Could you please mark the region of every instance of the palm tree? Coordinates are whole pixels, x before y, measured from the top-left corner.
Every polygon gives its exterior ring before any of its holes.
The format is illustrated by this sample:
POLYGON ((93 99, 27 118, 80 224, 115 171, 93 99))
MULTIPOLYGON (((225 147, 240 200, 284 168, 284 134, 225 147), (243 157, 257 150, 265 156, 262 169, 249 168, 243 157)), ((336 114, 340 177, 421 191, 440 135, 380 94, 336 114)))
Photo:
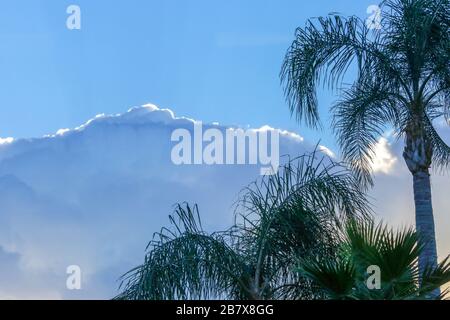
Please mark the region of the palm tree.
POLYGON ((371 172, 371 161, 374 156, 374 148, 380 136, 389 128, 393 128, 395 137, 405 140, 404 158, 413 178, 416 215, 416 228, 427 242, 419 257, 419 266, 422 273, 429 264, 437 268, 437 254, 431 194, 430 168, 440 169, 447 168, 450 160, 450 148, 442 139, 436 129, 436 122, 442 119, 449 125, 450 111, 450 0, 388 0, 382 2, 382 22, 379 30, 371 30, 365 22, 354 16, 346 18, 337 14, 308 21, 305 27, 297 29, 296 38, 287 53, 281 72, 282 81, 291 112, 301 121, 314 128, 320 125, 316 87, 320 83, 339 90, 341 99, 332 107, 334 129, 345 160, 358 174, 365 187, 372 185, 371 172), (349 69, 358 71, 353 85, 344 86, 344 79, 349 69))
POLYGON ((268 176, 244 189, 236 207, 236 221, 234 226, 225 232, 208 233, 202 227, 197 206, 178 205, 174 215, 170 217, 172 227, 162 229, 150 244, 143 264, 124 275, 122 284, 123 291, 116 299, 135 300, 160 300, 218 298, 236 299, 311 299, 324 297, 322 292, 308 280, 300 276, 296 269, 299 257, 336 255, 338 241, 337 236, 340 222, 349 219, 359 219, 370 215, 365 194, 359 190, 358 181, 350 171, 326 157, 322 158, 315 152, 292 161, 280 169, 278 175, 268 176))
MULTIPOLYGON (((427 298, 440 287, 450 282, 450 256, 437 266, 426 266, 423 271, 419 271, 417 262, 418 258, 424 247, 417 232, 411 229, 405 229, 397 231, 388 228, 382 223, 377 225, 371 220, 363 220, 359 221, 349 221, 345 228, 340 252, 336 258, 323 257, 302 259, 300 263, 300 273, 323 289, 328 299, 347 300, 402 300, 423 299, 427 298), (374 283, 368 274, 368 269, 370 275, 379 276, 379 288, 374 287, 374 283), (372 269, 380 274, 371 274, 372 269), (422 286, 418 285, 421 278, 422 286)), ((436 298, 442 299, 448 292, 448 290, 436 298)))

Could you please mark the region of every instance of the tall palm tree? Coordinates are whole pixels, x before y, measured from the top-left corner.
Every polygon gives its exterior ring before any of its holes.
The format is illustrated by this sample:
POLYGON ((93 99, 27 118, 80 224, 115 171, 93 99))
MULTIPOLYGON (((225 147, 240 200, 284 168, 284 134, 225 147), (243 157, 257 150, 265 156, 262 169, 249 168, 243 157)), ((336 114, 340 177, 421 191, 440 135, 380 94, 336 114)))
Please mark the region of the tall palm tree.
POLYGON ((422 272, 428 264, 437 267, 437 254, 431 193, 430 168, 440 169, 449 167, 450 148, 442 139, 435 128, 438 120, 450 124, 450 0, 388 0, 381 3, 382 21, 379 29, 371 30, 365 21, 353 16, 348 18, 337 15, 332 15, 308 21, 305 27, 297 29, 296 38, 287 53, 281 72, 282 81, 291 112, 300 120, 313 127, 320 126, 316 87, 320 83, 339 90, 341 98, 332 108, 333 123, 344 158, 356 171, 366 187, 372 184, 370 174, 375 144, 387 128, 393 128, 396 137, 405 141, 404 158, 413 178, 416 215, 416 228, 427 241, 419 259, 419 265, 422 272), (348 69, 357 71, 356 79, 352 85, 343 85, 348 69))
MULTIPOLYGON (((421 273, 418 269, 417 260, 424 247, 417 232, 411 229, 395 230, 389 229, 382 223, 377 225, 370 219, 358 221, 349 221, 344 229, 340 253, 334 259, 319 257, 302 259, 300 263, 300 272, 307 278, 324 290, 327 298, 341 300, 402 300, 425 299, 438 288, 450 282, 450 256, 435 268, 428 266, 421 273), (422 279, 422 286, 419 286, 419 279, 422 279), (378 266, 378 271, 372 266, 378 266)), ((448 289, 436 298, 443 299, 448 292, 448 289)))
POLYGON ((318 157, 318 152, 295 159, 283 167, 277 175, 265 177, 244 190, 236 208, 236 221, 234 226, 225 232, 208 233, 202 227, 197 206, 178 205, 174 215, 169 218, 173 227, 162 229, 150 244, 143 264, 127 273, 123 278, 123 291, 116 299, 135 300, 160 300, 218 298, 237 299, 311 299, 324 297, 322 292, 308 280, 301 277, 297 271, 298 258, 311 255, 334 256, 337 250, 339 222, 349 218, 356 219, 370 215, 365 194, 359 190, 358 181, 350 171, 330 159, 318 157))

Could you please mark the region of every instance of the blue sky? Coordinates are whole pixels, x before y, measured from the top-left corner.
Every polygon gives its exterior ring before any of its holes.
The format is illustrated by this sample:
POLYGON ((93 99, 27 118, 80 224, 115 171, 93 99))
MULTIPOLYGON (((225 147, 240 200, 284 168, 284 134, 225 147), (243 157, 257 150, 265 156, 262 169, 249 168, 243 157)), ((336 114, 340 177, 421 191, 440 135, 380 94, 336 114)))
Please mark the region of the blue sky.
MULTIPOLYGON (((217 121, 224 124, 248 125, 255 127, 267 124, 297 132, 314 142, 320 140, 326 145, 334 147, 334 138, 327 132, 315 132, 299 126, 291 119, 283 97, 278 76, 283 56, 291 41, 296 27, 303 26, 307 18, 334 12, 366 16, 366 9, 374 0, 343 1, 327 0, 315 1, 285 0, 281 1, 201 0, 180 1, 170 0, 106 0, 84 1, 17 0, 3 1, 0 16, 0 137, 36 137, 53 132, 61 128, 73 128, 99 113, 116 113, 125 111, 129 107, 150 102, 173 110, 179 115, 187 116, 208 122, 217 121), (66 8, 72 3, 81 7, 82 29, 69 31, 66 27, 66 8)), ((328 119, 328 107, 335 98, 329 93, 320 93, 320 100, 324 119, 328 119)))
MULTIPOLYGON (((213 231, 227 228, 232 222, 233 203, 237 200, 239 191, 260 173, 251 166, 175 166, 171 160, 171 133, 184 119, 174 118, 171 111, 149 106, 126 111, 131 107, 152 103, 162 108, 171 108, 177 115, 224 125, 239 125, 257 128, 266 125, 299 133, 305 140, 286 132, 282 133, 280 153, 295 156, 312 150, 318 141, 336 152, 335 137, 329 132, 329 107, 337 97, 328 92, 318 91, 325 131, 308 130, 291 119, 280 85, 278 76, 284 55, 292 40, 296 28, 304 25, 307 19, 334 12, 367 17, 367 7, 377 2, 372 0, 321 1, 275 0, 15 0, 2 2, 0 13, 0 138, 42 137, 63 128, 75 128, 91 119, 84 127, 39 139, 0 139, 0 298, 112 298, 117 292, 117 277, 142 262, 145 247, 154 232, 166 225, 174 203, 186 201, 199 204, 204 224, 213 231), (66 289, 67 265, 79 265, 83 271, 83 290, 74 293, 66 289), (66 9, 71 3, 81 7, 81 30, 68 30, 66 9), (120 115, 92 118, 103 113, 120 115)), ((395 225, 412 225, 414 221, 413 197, 411 177, 402 159, 403 142, 382 139, 377 143, 373 205, 378 216, 395 225)), ((440 256, 450 251, 448 176, 433 175, 433 194, 440 256)), ((443 133, 444 141, 450 141, 450 130, 443 133)))

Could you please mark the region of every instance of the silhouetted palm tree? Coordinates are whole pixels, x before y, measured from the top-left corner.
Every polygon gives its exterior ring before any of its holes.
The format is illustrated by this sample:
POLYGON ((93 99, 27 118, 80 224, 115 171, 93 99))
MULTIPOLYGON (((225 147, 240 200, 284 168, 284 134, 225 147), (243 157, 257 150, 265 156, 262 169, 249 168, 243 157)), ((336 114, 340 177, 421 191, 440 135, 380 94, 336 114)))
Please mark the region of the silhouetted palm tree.
POLYGON ((225 232, 207 233, 202 227, 197 206, 178 205, 174 216, 170 217, 172 228, 157 233, 148 248, 148 253, 143 264, 127 273, 123 279, 123 292, 116 299, 145 300, 221 298, 234 299, 311 299, 325 297, 309 280, 302 278, 297 271, 299 257, 317 256, 334 256, 337 250, 339 223, 350 218, 354 219, 370 215, 367 199, 359 189, 358 180, 347 169, 327 158, 320 159, 317 152, 299 158, 280 169, 277 175, 267 177, 245 189, 237 206, 235 226, 225 232))
MULTIPOLYGON (((419 271, 417 261, 420 254, 424 248, 416 231, 409 229, 397 231, 388 228, 383 224, 376 225, 372 220, 363 220, 359 221, 349 221, 345 228, 340 252, 336 258, 321 257, 301 259, 300 272, 314 283, 323 289, 329 299, 384 300, 402 300, 423 299, 427 298, 437 289, 450 281, 450 257, 445 260, 436 268, 432 266, 426 266, 423 271, 419 271), (423 280, 419 287, 419 279, 423 280)), ((447 291, 437 298, 443 298, 447 293, 447 291)))
POLYGON ((428 265, 437 266, 437 254, 431 194, 430 171, 431 166, 437 169, 449 167, 450 148, 441 138, 435 128, 436 122, 443 118, 448 125, 450 112, 450 0, 390 0, 382 2, 382 20, 379 30, 370 30, 365 22, 356 17, 347 18, 337 15, 333 15, 309 21, 305 27, 297 29, 296 38, 286 56, 281 75, 291 112, 296 114, 299 121, 305 120, 306 124, 315 127, 320 125, 316 87, 320 82, 334 89, 341 89, 341 99, 332 109, 334 117, 333 126, 337 134, 344 158, 358 173, 365 186, 372 184, 370 174, 375 144, 387 128, 394 128, 396 137, 405 141, 404 158, 413 178, 416 214, 416 227, 427 242, 420 255, 419 264, 421 272, 428 265), (348 68, 357 70, 357 77, 352 86, 340 88, 348 68))

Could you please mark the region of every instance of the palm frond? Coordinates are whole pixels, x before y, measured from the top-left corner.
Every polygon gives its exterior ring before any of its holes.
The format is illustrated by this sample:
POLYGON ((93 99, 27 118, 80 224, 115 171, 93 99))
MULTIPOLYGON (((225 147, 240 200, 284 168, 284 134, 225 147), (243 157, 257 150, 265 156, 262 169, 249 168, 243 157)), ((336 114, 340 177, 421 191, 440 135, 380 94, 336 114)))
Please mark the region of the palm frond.
POLYGON ((299 272, 319 285, 331 300, 344 300, 351 299, 357 280, 357 271, 351 260, 340 259, 332 260, 321 260, 318 258, 315 259, 305 260, 300 260, 299 272))
MULTIPOLYGON (((417 232, 412 229, 403 229, 397 230, 391 229, 382 223, 377 224, 371 219, 363 220, 349 220, 346 225, 341 250, 338 256, 332 259, 326 258, 321 259, 314 257, 300 260, 300 272, 306 277, 321 287, 330 299, 387 300, 407 300, 428 299, 436 289, 450 282, 450 257, 445 260, 436 268, 428 265, 421 274, 418 267, 418 257, 424 248, 424 244, 417 232), (375 265, 380 271, 380 289, 370 289, 367 285, 367 270, 375 265)), ((439 298, 443 298, 447 292, 444 292, 439 298)))
POLYGON ((146 257, 143 265, 130 271, 123 278, 124 292, 117 299, 136 300, 161 300, 215 298, 243 298, 248 291, 245 275, 245 264, 242 257, 227 244, 226 234, 208 234, 202 229, 197 206, 191 207, 187 204, 177 206, 174 216, 169 217, 173 228, 169 229, 165 228, 154 236, 154 240, 148 245, 149 252, 146 257))
POLYGON ((333 128, 337 135, 339 144, 343 153, 344 160, 355 170, 363 186, 368 186, 372 184, 371 174, 372 172, 372 164, 375 153, 374 149, 377 144, 379 139, 384 133, 389 124, 394 127, 405 121, 406 115, 405 104, 398 98, 398 94, 393 92, 381 82, 370 79, 360 80, 354 86, 343 93, 342 98, 332 109, 333 113, 333 128))
POLYGON ((432 121, 425 114, 424 119, 425 128, 427 136, 433 147, 433 167, 438 170, 445 170, 449 168, 450 162, 450 146, 446 144, 446 143, 440 136, 434 127, 432 121))
POLYGON ((286 55, 281 73, 282 82, 285 86, 285 93, 292 113, 297 115, 298 121, 305 120, 307 124, 313 127, 319 125, 318 103, 316 93, 317 84, 325 83, 332 88, 336 88, 345 73, 355 59, 362 65, 367 50, 368 32, 364 22, 356 17, 344 18, 336 15, 308 21, 306 27, 297 29, 296 38, 286 55))
MULTIPOLYGON (((449 256, 439 264, 437 268, 427 267, 424 271, 422 275, 422 283, 421 287, 419 291, 419 297, 424 298, 429 298, 430 294, 431 293, 449 283, 450 281, 450 256, 449 256)), ((448 289, 443 291, 437 299, 444 299, 449 293, 448 289)))

